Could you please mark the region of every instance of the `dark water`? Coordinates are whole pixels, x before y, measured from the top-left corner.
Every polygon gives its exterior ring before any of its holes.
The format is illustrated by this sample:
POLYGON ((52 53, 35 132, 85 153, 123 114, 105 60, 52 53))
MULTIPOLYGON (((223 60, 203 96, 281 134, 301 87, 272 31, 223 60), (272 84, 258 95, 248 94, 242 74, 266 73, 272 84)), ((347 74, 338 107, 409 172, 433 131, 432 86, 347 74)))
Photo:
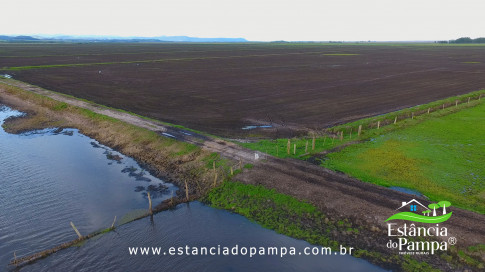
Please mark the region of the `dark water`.
POLYGON ((160 247, 168 254, 168 247, 191 246, 203 246, 207 247, 220 245, 233 248, 236 244, 240 247, 260 247, 264 246, 287 247, 294 247, 300 251, 310 245, 306 242, 290 238, 265 229, 241 216, 224 211, 211 208, 197 202, 193 202, 188 205, 180 205, 176 210, 164 212, 155 216, 152 223, 149 218, 144 219, 122 226, 115 232, 107 234, 99 239, 90 241, 81 248, 72 248, 64 251, 52 258, 48 258, 29 267, 33 271, 47 271, 51 269, 58 271, 67 271, 71 269, 78 271, 149 271, 153 270, 182 271, 373 271, 378 269, 362 260, 346 256, 252 256, 200 256, 144 256, 140 255, 134 256, 129 254, 128 247, 160 247))
POLYGON ((410 189, 401 187, 393 186, 389 187, 389 189, 390 189, 401 192, 417 196, 424 196, 421 193, 415 190, 410 189))
POLYGON ((272 128, 272 125, 249 125, 242 128, 244 130, 250 130, 260 128, 272 128))
MULTIPOLYGON (((34 253, 74 239, 76 235, 69 225, 70 221, 74 222, 82 234, 109 227, 115 214, 120 222, 146 209, 148 205, 145 191, 150 190, 156 202, 169 197, 175 187, 160 180, 143 171, 135 161, 96 142, 72 129, 64 130, 45 130, 19 135, 10 135, 0 129, 0 271, 13 269, 6 266, 14 255, 22 256, 34 253)), ((379 268, 359 259, 348 256, 295 256, 291 257, 263 256, 254 257, 238 256, 129 256, 128 247, 161 247, 165 250, 172 246, 212 246, 295 247, 298 252, 311 245, 305 242, 287 237, 261 227, 238 215, 204 206, 196 201, 187 205, 180 205, 174 210, 154 215, 153 221, 147 218, 118 227, 116 231, 92 239, 80 247, 69 248, 31 265, 23 267, 20 271, 146 271, 150 270, 207 271, 379 271, 379 268)), ((8 116, 20 114, 5 107, 0 107, 0 123, 8 116)))
MULTIPOLYGON (((134 160, 124 156, 71 129, 62 131, 48 130, 36 131, 21 135, 6 134, 1 128, 0 133, 0 271, 13 258, 14 250, 17 256, 24 256, 76 238, 76 234, 70 226, 71 220, 83 235, 110 226, 116 215, 119 221, 127 214, 136 210, 148 208, 147 189, 152 189, 151 195, 158 200, 170 197, 170 190, 177 190, 170 184, 165 184, 168 188, 163 192, 157 190, 163 182, 142 170, 134 160), (120 161, 113 160, 122 157, 120 161)), ((0 121, 10 115, 19 115, 3 107, 0 111, 0 121)))

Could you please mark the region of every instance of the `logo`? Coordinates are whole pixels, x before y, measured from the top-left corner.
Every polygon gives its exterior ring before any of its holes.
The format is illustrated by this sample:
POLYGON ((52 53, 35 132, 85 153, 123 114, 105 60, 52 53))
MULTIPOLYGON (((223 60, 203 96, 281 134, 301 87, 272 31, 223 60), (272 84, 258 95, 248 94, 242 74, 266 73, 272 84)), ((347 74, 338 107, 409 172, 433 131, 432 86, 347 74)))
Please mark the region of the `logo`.
POLYGON ((398 219, 423 223, 439 223, 447 221, 451 216, 452 212, 447 213, 446 208, 451 206, 451 203, 448 201, 441 201, 437 203, 432 203, 428 205, 428 208, 413 198, 410 202, 402 202, 402 205, 396 210, 402 210, 409 209, 409 212, 407 211, 400 212, 389 217, 386 221, 394 220, 398 219), (418 214, 417 212, 421 212, 423 215, 418 214), (440 208, 442 208, 440 215, 440 208))
POLYGON ((452 205, 449 201, 441 201, 437 203, 430 203, 427 207, 415 199, 406 202, 402 202, 402 205, 396 210, 401 211, 391 216, 386 220, 388 227, 388 237, 391 238, 387 244, 387 248, 399 250, 399 254, 415 255, 422 254, 433 254, 437 251, 446 251, 449 245, 456 244, 456 237, 448 237, 448 232, 447 228, 439 225, 439 223, 445 222, 451 217, 452 213, 446 210, 452 205), (394 222, 387 222, 394 220, 403 220, 431 224, 431 226, 416 226, 413 222, 409 226, 405 223, 401 225, 394 222))

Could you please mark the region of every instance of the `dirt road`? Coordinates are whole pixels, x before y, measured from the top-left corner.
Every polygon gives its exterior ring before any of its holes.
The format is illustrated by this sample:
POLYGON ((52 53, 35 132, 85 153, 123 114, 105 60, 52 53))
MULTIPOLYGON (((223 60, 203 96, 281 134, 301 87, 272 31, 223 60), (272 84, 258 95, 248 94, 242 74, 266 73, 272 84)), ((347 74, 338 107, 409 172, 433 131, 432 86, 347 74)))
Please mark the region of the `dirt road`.
MULTIPOLYGON (((254 168, 237 176, 237 180, 249 184, 261 184, 268 188, 274 188, 279 192, 293 196, 299 199, 306 200, 318 207, 327 214, 340 218, 354 218, 359 222, 385 229, 385 219, 395 213, 402 201, 408 201, 415 198, 425 205, 431 203, 422 197, 417 197, 372 184, 363 182, 312 164, 302 161, 290 159, 281 159, 257 152, 260 159, 256 159, 254 151, 245 149, 233 143, 220 139, 169 126, 153 120, 149 120, 123 112, 79 100, 24 83, 12 80, 0 80, 0 82, 19 87, 25 90, 39 94, 101 114, 115 118, 128 123, 154 131, 164 136, 195 144, 212 152, 217 152, 224 157, 254 164, 254 168)), ((485 244, 485 215, 475 213, 457 208, 453 208, 453 216, 446 223, 449 233, 456 237, 461 246, 473 245, 478 243, 485 244)), ((387 235, 383 233, 383 238, 387 235)))
MULTIPOLYGON (((282 159, 271 157, 265 161, 256 164, 252 171, 246 171, 237 177, 239 181, 250 184, 261 185, 268 188, 273 188, 279 192, 307 200, 331 216, 339 218, 349 218, 353 221, 363 223, 383 229, 388 229, 385 221, 388 217, 396 213, 396 209, 401 206, 402 201, 408 201, 414 198, 425 205, 432 203, 425 198, 419 197, 396 191, 380 186, 364 182, 306 162, 293 159, 282 159)), ((470 245, 480 243, 485 243, 485 215, 479 214, 454 207, 453 216, 442 225, 448 228, 449 233, 460 241, 461 245, 470 245)), ((387 234, 382 234, 382 237, 387 237, 387 234)))
MULTIPOLYGON (((256 161, 255 151, 245 149, 236 144, 190 131, 169 126, 155 120, 150 120, 131 114, 84 101, 48 90, 22 82, 9 79, 0 79, 0 82, 11 86, 15 86, 25 90, 51 98, 55 100, 89 110, 99 114, 105 115, 122 121, 143 128, 156 132, 165 137, 171 138, 200 146, 212 152, 216 152, 227 158, 233 159, 238 161, 241 160, 246 163, 250 162, 252 163, 256 161)), ((257 152, 260 160, 264 154, 257 152)))

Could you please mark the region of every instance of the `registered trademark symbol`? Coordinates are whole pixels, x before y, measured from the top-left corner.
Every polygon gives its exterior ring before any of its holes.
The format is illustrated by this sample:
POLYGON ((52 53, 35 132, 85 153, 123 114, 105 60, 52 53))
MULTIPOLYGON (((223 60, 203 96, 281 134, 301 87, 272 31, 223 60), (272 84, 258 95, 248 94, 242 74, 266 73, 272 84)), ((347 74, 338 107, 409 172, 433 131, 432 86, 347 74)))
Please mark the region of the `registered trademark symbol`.
POLYGON ((448 240, 449 245, 455 245, 457 241, 458 240, 454 237, 450 237, 448 240))

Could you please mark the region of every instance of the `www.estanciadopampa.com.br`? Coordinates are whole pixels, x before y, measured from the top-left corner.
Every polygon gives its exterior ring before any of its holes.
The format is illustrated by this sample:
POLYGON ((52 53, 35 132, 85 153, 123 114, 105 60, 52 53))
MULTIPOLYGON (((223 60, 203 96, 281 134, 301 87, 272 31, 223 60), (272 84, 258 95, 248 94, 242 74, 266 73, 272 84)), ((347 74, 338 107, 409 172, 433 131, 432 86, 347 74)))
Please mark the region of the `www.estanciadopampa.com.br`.
POLYGON ((339 250, 334 251, 329 247, 313 246, 315 247, 305 247, 300 250, 294 247, 272 247, 268 246, 264 247, 243 246, 235 245, 230 247, 218 245, 216 246, 194 246, 184 245, 186 246, 170 247, 165 249, 161 247, 128 247, 129 255, 134 256, 215 256, 247 256, 251 258, 255 256, 277 256, 281 257, 290 256, 308 256, 331 255, 352 255, 353 247, 345 247, 341 245, 339 250))

